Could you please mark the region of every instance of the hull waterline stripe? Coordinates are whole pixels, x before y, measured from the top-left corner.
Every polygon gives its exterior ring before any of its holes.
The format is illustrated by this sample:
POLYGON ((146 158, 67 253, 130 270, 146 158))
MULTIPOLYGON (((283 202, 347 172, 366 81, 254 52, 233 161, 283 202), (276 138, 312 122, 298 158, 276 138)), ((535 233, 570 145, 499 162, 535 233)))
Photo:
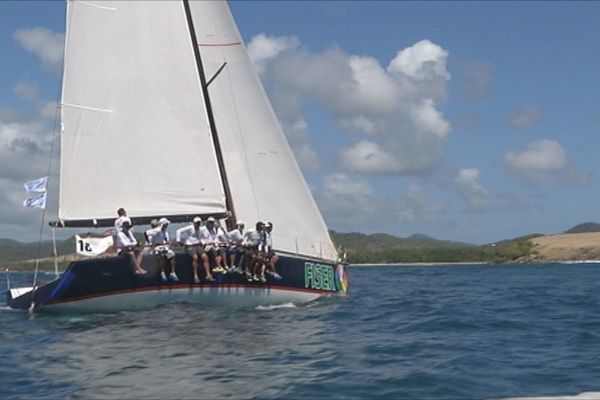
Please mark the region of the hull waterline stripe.
POLYGON ((285 287, 270 285, 263 285, 259 286, 255 284, 170 284, 166 285, 156 285, 137 288, 112 291, 89 295, 73 297, 48 302, 42 305, 53 305, 94 298, 131 293, 151 291, 169 291, 173 289, 200 288, 228 289, 245 288, 249 288, 270 290, 274 290, 311 293, 322 295, 330 295, 339 293, 334 291, 328 291, 290 287, 285 287))

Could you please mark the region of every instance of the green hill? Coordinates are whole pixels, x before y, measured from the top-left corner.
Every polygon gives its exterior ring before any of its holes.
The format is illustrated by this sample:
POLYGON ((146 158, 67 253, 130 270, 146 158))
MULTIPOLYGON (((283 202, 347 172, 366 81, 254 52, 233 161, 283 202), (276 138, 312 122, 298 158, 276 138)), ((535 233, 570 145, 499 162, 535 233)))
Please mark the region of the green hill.
POLYGON ((575 226, 564 232, 565 233, 577 233, 596 232, 600 232, 600 224, 592 222, 587 222, 575 226))
POLYGON ((504 241, 488 245, 481 246, 451 241, 438 240, 421 234, 413 235, 406 238, 401 238, 385 234, 339 233, 331 230, 330 235, 336 246, 341 247, 345 250, 350 263, 400 263, 423 262, 509 262, 529 254, 532 245, 527 241, 532 235, 504 241))

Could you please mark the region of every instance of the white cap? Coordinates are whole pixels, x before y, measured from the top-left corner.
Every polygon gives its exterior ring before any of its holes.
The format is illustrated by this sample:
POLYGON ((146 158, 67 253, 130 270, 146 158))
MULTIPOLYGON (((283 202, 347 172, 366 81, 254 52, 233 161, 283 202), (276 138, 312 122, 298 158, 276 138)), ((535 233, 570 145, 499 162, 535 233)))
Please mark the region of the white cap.
POLYGON ((202 222, 202 219, 201 218, 197 216, 198 217, 194 217, 193 221, 194 223, 198 222, 202 222))
POLYGON ((239 219, 236 223, 236 225, 245 225, 245 222, 240 220, 239 219))
POLYGON ((170 221, 166 218, 162 217, 164 218, 162 218, 158 221, 160 225, 170 224, 170 221))
POLYGON ((210 216, 207 220, 207 222, 216 222, 215 218, 211 216, 211 218, 210 216))

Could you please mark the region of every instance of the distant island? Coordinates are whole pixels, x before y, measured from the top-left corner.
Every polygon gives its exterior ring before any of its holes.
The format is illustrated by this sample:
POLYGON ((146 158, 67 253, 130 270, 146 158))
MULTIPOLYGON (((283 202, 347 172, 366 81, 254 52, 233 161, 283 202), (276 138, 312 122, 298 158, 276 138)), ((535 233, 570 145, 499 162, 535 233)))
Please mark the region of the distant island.
MULTIPOLYGON (((411 263, 523 263, 570 262, 593 260, 600 260, 600 223, 587 222, 575 226, 562 233, 554 235, 534 234, 483 245, 479 245, 435 239, 425 235, 417 234, 404 238, 382 233, 375 234, 330 232, 332 239, 337 246, 346 252, 348 260, 351 264, 411 263)), ((23 243, 9 239, 0 239, 0 267, 15 270, 29 270, 33 269, 35 255, 38 251, 38 243, 23 243)), ((74 257, 74 238, 56 242, 61 271, 74 257)), ((52 270, 54 266, 52 242, 42 242, 40 246, 40 267, 44 270, 52 270)))

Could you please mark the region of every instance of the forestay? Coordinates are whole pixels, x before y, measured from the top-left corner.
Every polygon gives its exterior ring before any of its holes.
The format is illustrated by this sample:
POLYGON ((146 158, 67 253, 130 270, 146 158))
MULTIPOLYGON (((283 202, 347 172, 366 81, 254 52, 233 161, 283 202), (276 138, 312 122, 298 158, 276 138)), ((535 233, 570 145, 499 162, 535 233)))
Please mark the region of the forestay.
POLYGON ((68 1, 65 58, 62 101, 61 180, 60 185, 59 220, 68 221, 95 218, 114 218, 117 207, 125 207, 131 217, 212 214, 225 213, 224 195, 212 142, 183 4, 179 1, 86 1, 68 1))
POLYGON ((226 2, 199 1, 190 3, 202 61, 208 80, 226 62, 226 66, 209 87, 209 91, 237 218, 251 224, 259 220, 268 220, 274 223, 273 240, 276 249, 335 260, 338 255, 330 239, 327 228, 301 172, 261 83, 254 69, 240 34, 226 2))

